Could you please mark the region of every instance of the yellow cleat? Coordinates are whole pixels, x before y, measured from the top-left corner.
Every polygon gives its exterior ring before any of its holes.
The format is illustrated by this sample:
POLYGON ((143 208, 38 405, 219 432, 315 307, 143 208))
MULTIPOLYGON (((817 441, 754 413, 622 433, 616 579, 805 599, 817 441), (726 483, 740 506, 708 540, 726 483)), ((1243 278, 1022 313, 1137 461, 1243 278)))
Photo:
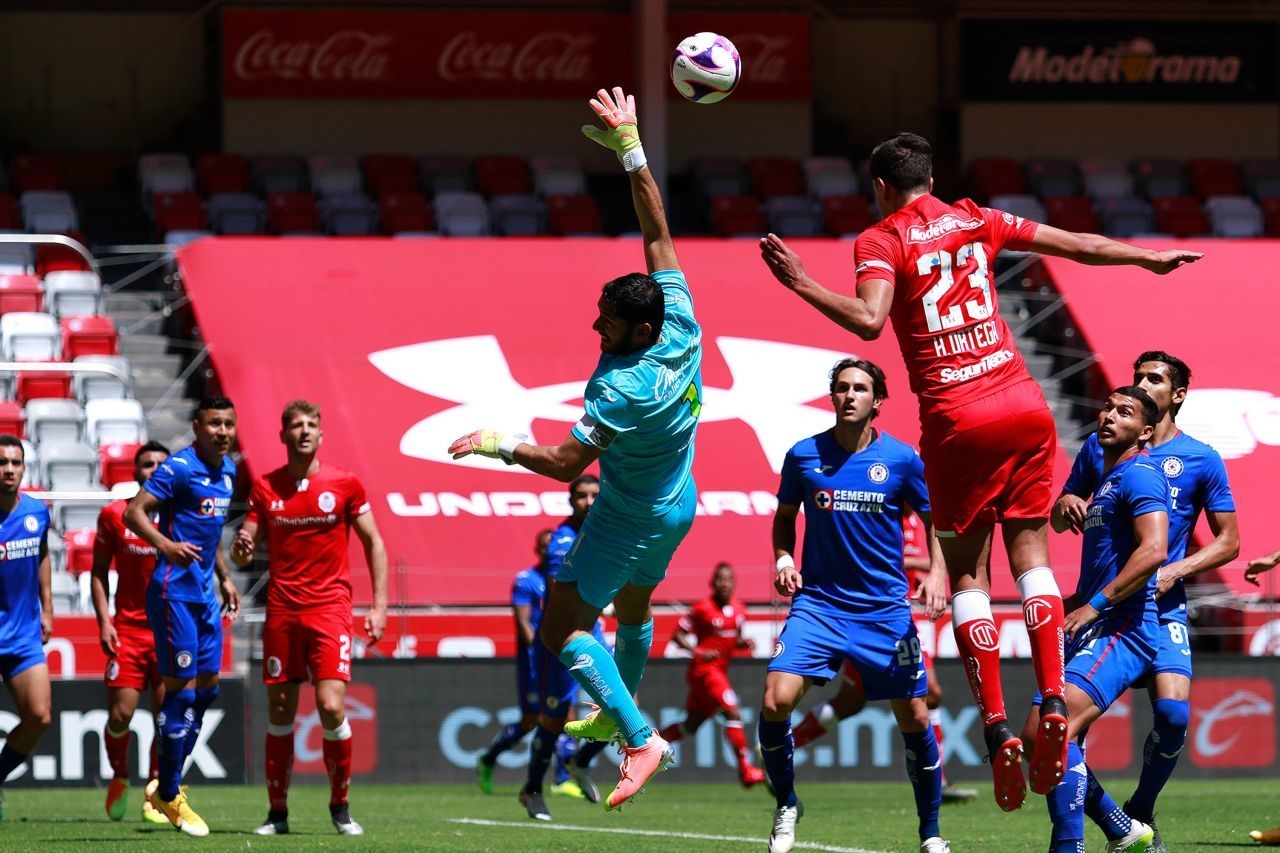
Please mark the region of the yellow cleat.
POLYGON ((129 786, 129 779, 118 779, 114 778, 109 781, 104 807, 109 818, 113 821, 121 821, 124 816, 127 804, 126 797, 129 786))
POLYGON ((597 706, 591 705, 595 710, 582 720, 576 720, 567 722, 564 727, 564 733, 577 739, 600 741, 610 741, 620 733, 616 722, 597 706))
POLYGON ((144 798, 142 802, 141 813, 144 822, 155 824, 169 824, 168 818, 152 804, 149 798, 144 798))
POLYGON ((167 819, 174 827, 187 834, 194 837, 203 837, 208 836, 210 831, 208 826, 205 822, 190 806, 187 799, 187 786, 182 786, 177 796, 169 801, 164 801, 161 797, 157 786, 151 797, 151 802, 167 819))

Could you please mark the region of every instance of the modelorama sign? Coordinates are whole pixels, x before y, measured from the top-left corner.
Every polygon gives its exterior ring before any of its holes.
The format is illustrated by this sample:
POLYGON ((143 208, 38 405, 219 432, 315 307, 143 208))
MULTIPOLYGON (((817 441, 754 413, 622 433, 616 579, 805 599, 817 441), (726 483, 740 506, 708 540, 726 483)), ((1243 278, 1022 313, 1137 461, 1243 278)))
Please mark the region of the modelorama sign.
POLYGON ((997 20, 967 19, 961 23, 961 78, 963 98, 978 101, 1022 100, 1161 101, 1269 101, 1277 95, 1276 25, 1268 22, 1229 23, 1203 22, 997 20))

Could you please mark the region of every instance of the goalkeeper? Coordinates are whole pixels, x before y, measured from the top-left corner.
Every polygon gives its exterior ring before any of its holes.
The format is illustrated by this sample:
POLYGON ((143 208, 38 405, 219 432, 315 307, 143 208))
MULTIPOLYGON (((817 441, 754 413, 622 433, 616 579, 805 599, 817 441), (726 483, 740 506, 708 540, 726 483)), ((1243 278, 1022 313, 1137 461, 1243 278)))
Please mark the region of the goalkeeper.
POLYGON ((543 616, 540 638, 565 664, 599 709, 585 719, 567 724, 564 731, 576 737, 598 740, 619 736, 626 748, 619 782, 606 800, 606 809, 616 809, 637 793, 651 776, 671 763, 671 747, 645 722, 634 699, 652 644, 651 595, 664 576, 672 555, 693 524, 697 495, 691 471, 696 428, 701 406, 701 330, 695 319, 687 283, 679 268, 657 185, 650 173, 638 133, 634 98, 616 86, 611 93, 602 88, 589 103, 606 127, 584 126, 584 135, 615 153, 628 174, 641 233, 647 273, 629 273, 604 284, 598 300, 598 316, 592 328, 600 337, 601 358, 584 391, 584 413, 561 445, 536 447, 524 436, 483 429, 457 439, 449 449, 455 458, 479 453, 568 483, 599 459, 603 486, 573 548, 565 558, 543 616), (612 602, 619 623, 613 655, 590 634, 600 613, 612 602))

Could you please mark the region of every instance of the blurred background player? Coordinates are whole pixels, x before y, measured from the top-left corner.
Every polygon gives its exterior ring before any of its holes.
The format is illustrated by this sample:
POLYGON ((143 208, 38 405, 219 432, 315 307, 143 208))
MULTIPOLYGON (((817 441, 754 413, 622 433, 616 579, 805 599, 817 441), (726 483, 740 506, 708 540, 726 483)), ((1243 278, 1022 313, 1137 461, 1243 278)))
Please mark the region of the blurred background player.
POLYGON ((1256 586, 1260 585, 1258 579, 1260 575, 1270 571, 1280 564, 1280 550, 1251 560, 1247 565, 1244 577, 1250 583, 1256 586))
MULTIPOLYGON (((883 371, 870 361, 848 358, 837 363, 830 372, 830 400, 836 415, 835 428, 798 442, 785 454, 771 536, 776 562, 775 590, 794 599, 768 668, 758 732, 763 761, 777 801, 769 847, 771 853, 786 853, 794 847, 796 825, 804 810, 795 792, 791 713, 812 684, 824 684, 835 676, 842 660, 848 660, 860 675, 866 697, 873 700, 889 699, 905 744, 907 772, 915 795, 921 853, 946 853, 951 847, 940 835, 941 763, 925 700, 926 681, 919 641, 907 598, 908 584, 903 570, 901 516, 905 504, 918 508, 928 537, 931 527, 922 461, 913 449, 872 426, 888 393, 883 371), (802 505, 806 513, 802 572, 796 568, 796 520, 802 505)), ((945 573, 937 559, 922 589, 925 606, 932 619, 945 610, 945 573)))
MULTIPOLYGON (((861 712, 868 702, 856 667, 846 661, 841 668, 837 693, 830 699, 811 708, 793 731, 794 748, 799 749, 822 737, 842 721, 861 712)), ((907 574, 912 600, 920 600, 931 566, 929 539, 920 516, 909 508, 903 508, 902 524, 904 567, 907 574)), ((927 691, 925 701, 929 711, 930 724, 937 742, 941 761, 945 766, 946 755, 940 709, 943 696, 931 655, 922 648, 922 657, 926 672, 927 691)), ((975 789, 959 787, 947 780, 944 769, 942 787, 942 802, 965 802, 978 797, 975 789)))
MULTIPOLYGON (((1183 580, 1224 565, 1239 556, 1239 538, 1236 509, 1223 460, 1216 450, 1182 432, 1174 422, 1188 391, 1192 371, 1181 359, 1162 351, 1146 351, 1133 361, 1133 384, 1147 392, 1156 405, 1159 416, 1152 438, 1145 444, 1145 453, 1160 466, 1170 485, 1171 500, 1168 562, 1158 571, 1156 591, 1160 622, 1159 651, 1151 671, 1144 678, 1152 705, 1153 726, 1144 746, 1142 772, 1134 792, 1124 805, 1126 814, 1156 828, 1152 851, 1164 851, 1164 841, 1154 821, 1156 799, 1173 772, 1187 737, 1192 669, 1186 596, 1183 580), (1215 538, 1190 555, 1188 543, 1202 511, 1215 538)), ((1086 502, 1102 479, 1103 457, 1096 433, 1084 442, 1052 515, 1054 525, 1081 534, 1087 511, 1086 502)), ((1093 798, 1086 799, 1086 813, 1099 824, 1106 817, 1093 798)))
MULTIPOLYGON (((1155 835, 1152 827, 1128 816, 1106 793, 1086 765, 1084 738, 1089 728, 1129 686, 1147 673, 1156 658, 1160 629, 1153 577, 1168 553, 1170 489, 1160 465, 1142 450, 1160 418, 1156 404, 1144 390, 1133 385, 1114 389, 1099 413, 1097 435, 1103 458, 1103 472, 1083 523, 1081 568, 1078 588, 1069 600, 1071 608, 1063 624, 1066 641, 1066 699, 1069 711, 1068 773, 1046 799, 1053 826, 1049 853, 1084 853, 1084 811, 1086 795, 1095 799, 1105 818, 1101 825, 1108 840, 1107 853, 1147 850, 1155 835)), ((1032 705, 1023 731, 1029 733, 1038 723, 1038 709, 1032 705)), ((1054 529, 1060 533, 1066 526, 1055 517, 1054 529)))
POLYGON ((686 702, 686 717, 682 722, 670 724, 659 733, 670 744, 694 734, 705 720, 718 713, 725 717, 724 735, 737 757, 739 778, 744 787, 749 788, 764 781, 764 772, 750 763, 738 697, 729 680, 728 668, 737 649, 754 651, 755 643, 741 634, 747 612, 742 602, 734 597, 736 578, 733 566, 724 561, 716 566, 710 581, 711 595, 697 603, 681 617, 672 640, 692 656, 686 671, 686 682, 689 689, 686 702))
POLYGON ((266 620, 263 629, 263 680, 267 687, 268 709, 265 761, 270 813, 255 835, 288 834, 288 792, 294 757, 294 728, 301 683, 309 677, 314 685, 316 707, 323 729, 323 758, 330 782, 329 814, 333 825, 340 835, 361 836, 364 830, 350 815, 348 803, 352 756, 352 730, 345 714, 346 685, 350 681, 354 632, 348 548, 352 529, 361 543, 370 574, 373 603, 362 624, 369 644, 376 644, 385 631, 387 603, 387 555, 363 486, 355 475, 317 459, 323 436, 319 406, 301 399, 288 402, 282 413, 280 438, 286 449, 286 464, 257 479, 252 488, 247 516, 231 546, 232 559, 241 567, 251 561, 261 539, 266 537, 269 565, 266 620))
MULTIPOLYGON (((156 551, 125 526, 123 517, 128 501, 118 500, 104 506, 98 518, 90 580, 91 595, 100 633, 100 644, 108 659, 104 679, 107 690, 108 717, 102 740, 113 774, 107 790, 104 808, 111 820, 120 821, 124 817, 130 778, 128 755, 131 738, 130 724, 143 690, 149 688, 151 713, 158 716, 165 692, 156 661, 155 642, 145 611, 146 589, 156 564, 156 551), (109 598, 109 571, 113 566, 117 574, 114 618, 111 614, 109 598)), ((165 446, 152 440, 139 448, 134 457, 134 478, 140 487, 170 454, 165 446)), ((168 819, 144 796, 141 808, 143 820, 153 823, 168 823, 168 819)), ((152 735, 147 781, 158 779, 158 732, 152 735)))
POLYGON ((125 525, 157 551, 157 565, 147 586, 146 613, 154 635, 157 661, 165 692, 157 722, 161 737, 158 755, 159 776, 147 785, 147 796, 175 827, 194 837, 208 836, 209 826, 189 805, 185 788, 181 783, 185 762, 199 737, 204 715, 217 696, 222 653, 222 610, 234 621, 239 612, 239 594, 220 553, 220 538, 235 487, 236 466, 229 456, 236 437, 236 415, 232 401, 222 396, 203 398, 197 405, 192 424, 195 442, 162 462, 125 509, 125 525), (215 574, 221 603, 213 592, 215 574))
MULTIPOLYGON (((49 512, 45 504, 19 491, 25 471, 25 453, 21 440, 10 434, 0 434, 0 537, 4 569, 0 574, 0 674, 13 701, 19 722, 7 734, 0 756, 0 785, 29 758, 44 731, 51 723, 51 683, 43 646, 52 636, 53 614, 50 561, 48 551, 49 512)), ((3 818, 3 791, 0 787, 0 822, 3 818)))
POLYGON ((989 559, 995 524, 999 524, 1026 618, 1037 685, 1045 700, 1028 771, 1033 792, 1052 792, 1065 770, 1067 722, 1063 698, 1062 597, 1049 565, 1047 532, 1056 437, 1055 424, 1041 389, 1028 372, 1013 335, 998 311, 996 290, 991 286, 991 265, 1002 248, 1033 251, 1094 265, 1135 265, 1162 275, 1203 256, 1188 250, 1153 251, 1094 235, 1064 231, 962 200, 952 206, 934 197, 930 143, 914 133, 900 133, 876 146, 870 158, 870 171, 882 220, 859 236, 855 244, 857 296, 834 293, 806 274, 798 255, 773 233, 761 240, 762 258, 775 277, 831 320, 865 340, 878 338, 890 316, 920 409, 921 445, 937 529, 951 583, 954 633, 983 722, 999 806, 1007 812, 1021 807, 1027 786, 1021 770, 1022 743, 1008 724, 1000 677, 1000 658, 991 608, 989 559))
POLYGON ((677 258, 657 184, 650 173, 637 128, 634 98, 616 86, 611 93, 601 88, 589 104, 606 127, 584 126, 584 135, 615 152, 629 176, 648 274, 633 273, 606 282, 597 303, 599 314, 592 327, 600 336, 601 357, 584 393, 584 414, 561 445, 540 447, 527 443, 527 437, 484 429, 459 438, 448 449, 455 459, 475 453, 569 482, 599 458, 605 487, 553 586, 541 631, 543 642, 557 654, 599 709, 565 729, 576 737, 605 741, 620 733, 625 742, 620 781, 605 801, 608 809, 620 808, 673 759, 669 745, 647 725, 634 699, 648 659, 653 629, 650 599, 696 515, 697 495, 692 473, 695 434, 702 400, 701 355, 702 332, 694 317, 691 295, 677 258), (602 610, 612 602, 618 622, 614 654, 591 636, 602 610))

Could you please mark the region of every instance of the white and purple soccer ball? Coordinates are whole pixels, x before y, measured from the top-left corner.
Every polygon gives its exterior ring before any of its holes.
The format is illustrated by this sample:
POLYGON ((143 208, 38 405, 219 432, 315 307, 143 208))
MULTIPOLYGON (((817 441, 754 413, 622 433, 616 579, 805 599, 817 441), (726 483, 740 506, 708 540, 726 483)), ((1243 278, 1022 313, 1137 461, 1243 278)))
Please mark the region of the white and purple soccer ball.
POLYGON ((741 75, 741 63, 738 51, 728 38, 712 32, 700 32, 681 41, 673 53, 671 69, 671 77, 676 90, 689 101, 701 104, 715 103, 729 96, 737 86, 741 75))

